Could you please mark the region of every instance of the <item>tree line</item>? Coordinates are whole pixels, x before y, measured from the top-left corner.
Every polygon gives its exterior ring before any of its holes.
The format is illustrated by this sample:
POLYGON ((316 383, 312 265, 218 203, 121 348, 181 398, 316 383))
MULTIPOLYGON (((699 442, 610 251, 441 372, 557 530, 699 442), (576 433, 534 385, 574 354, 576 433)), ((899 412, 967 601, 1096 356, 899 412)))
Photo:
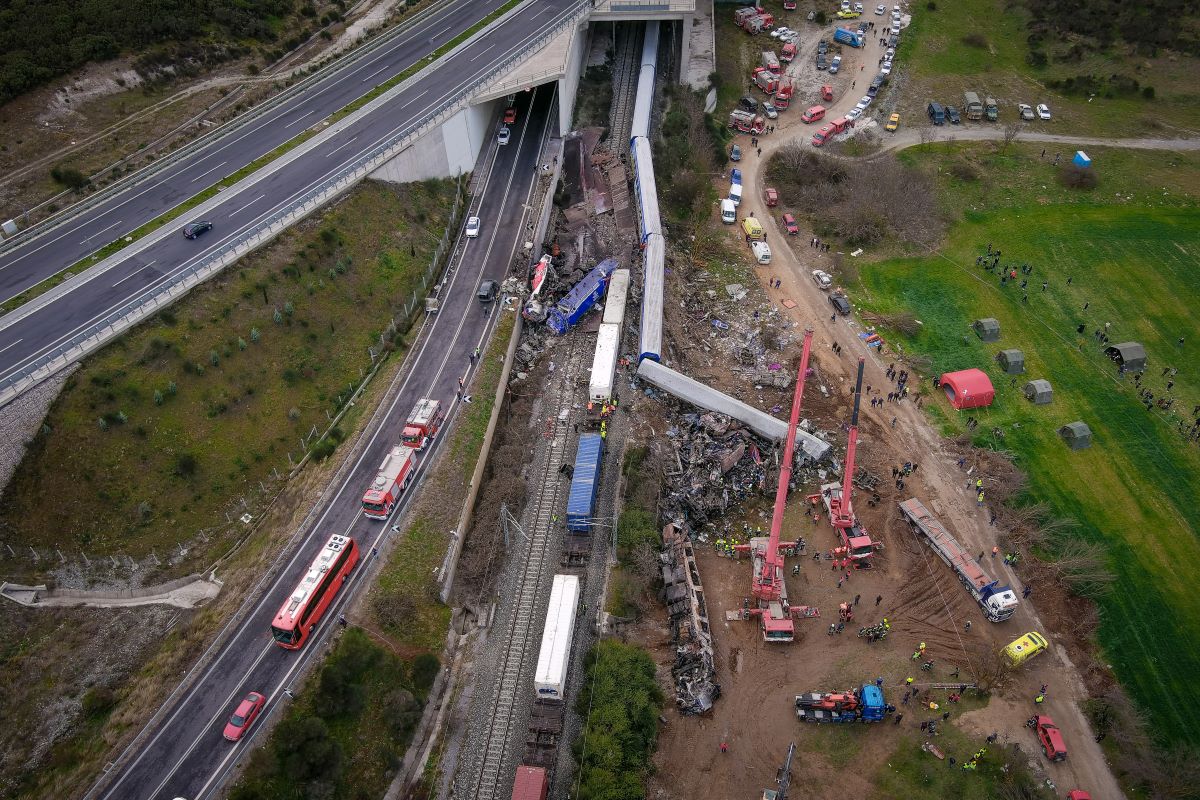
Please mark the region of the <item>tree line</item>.
POLYGON ((141 0, 134 2, 117 0, 0 0, 0 105, 90 62, 112 59, 127 52, 144 50, 159 45, 207 39, 268 42, 276 39, 275 26, 296 12, 296 0, 141 0))

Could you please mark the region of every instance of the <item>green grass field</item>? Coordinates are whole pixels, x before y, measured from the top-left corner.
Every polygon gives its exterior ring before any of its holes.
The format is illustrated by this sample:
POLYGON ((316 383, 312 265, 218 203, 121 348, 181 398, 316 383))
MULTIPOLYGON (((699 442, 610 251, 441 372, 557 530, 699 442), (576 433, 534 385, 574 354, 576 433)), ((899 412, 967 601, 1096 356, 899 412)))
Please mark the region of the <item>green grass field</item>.
POLYGON ((87 360, 66 385, 0 502, 0 525, 18 542, 93 557, 119 553, 139 558, 153 551, 164 558, 178 545, 192 548, 189 558, 202 562, 242 532, 237 517, 246 510, 256 515, 273 490, 270 482, 304 454, 301 438, 324 428, 372 363, 366 348, 375 344, 404 299, 421 290, 421 276, 446 225, 454 190, 453 182, 430 182, 396 187, 368 182, 333 208, 240 263, 87 360))
MULTIPOLYGON (((934 373, 970 367, 986 369, 998 391, 994 406, 977 413, 976 444, 1010 449, 1030 479, 1029 499, 1049 501, 1057 515, 1077 519, 1076 537, 1103 544, 1117 581, 1101 599, 1103 658, 1150 715, 1156 731, 1166 740, 1200 742, 1200 737, 1180 701, 1200 671, 1200 602, 1189 573, 1200 558, 1200 510, 1195 501, 1200 483, 1200 446, 1187 442, 1177 426, 1193 422, 1192 408, 1200 402, 1200 331, 1194 317, 1200 298, 1200 209, 1194 199, 1197 160, 1168 153, 1092 152, 1102 183, 1094 193, 1075 194, 1058 186, 1036 148, 1015 147, 998 154, 990 145, 959 145, 911 151, 904 158, 937 170, 947 206, 963 212, 940 251, 926 257, 887 261, 862 269, 861 304, 873 311, 912 310, 924 325, 915 338, 891 337, 908 351, 930 356, 934 373), (1138 399, 1132 378, 1123 382, 1091 333, 1109 321, 1112 342, 1135 340, 1146 346, 1150 363, 1142 384, 1166 397, 1164 367, 1176 367, 1174 412, 1147 411, 1138 399), (1027 305, 1018 286, 1004 286, 974 262, 989 242, 1003 251, 1002 262, 1032 263, 1027 305), (1089 423, 1095 439, 1092 449, 1072 453, 1056 436, 1057 427, 1076 419, 1089 423), (1022 349, 1028 368, 1012 387, 992 358, 1002 348, 1022 349), (1052 405, 1033 407, 1019 393, 1026 379, 1049 378, 1055 391, 1052 405), (971 321, 994 316, 1002 326, 1001 342, 983 345, 969 329, 971 321), (950 166, 969 163, 983 179, 964 182, 950 175, 950 166), (1004 431, 1003 443, 992 440, 992 428, 1004 431)), ((966 414, 951 410, 942 397, 931 410, 951 434, 963 433, 966 414)))
POLYGON ((1200 109, 1194 76, 1198 67, 1196 59, 1164 53, 1153 57, 1129 55, 1119 45, 1102 52, 1084 54, 1079 61, 1061 59, 1074 42, 1049 38, 1044 48, 1050 63, 1038 69, 1027 64, 1027 14, 1021 6, 999 0, 958 0, 938 3, 932 12, 924 2, 912 4, 913 21, 902 37, 896 62, 901 72, 912 79, 903 99, 909 112, 921 114, 930 98, 961 107, 963 91, 975 90, 982 98, 990 94, 1001 104, 1000 124, 1017 121, 1016 103, 1049 103, 1055 116, 1052 122, 1027 124, 1048 133, 1089 134, 1100 136, 1156 136, 1166 138, 1193 134, 1200 126, 1200 109), (1092 75, 1106 80, 1115 73, 1138 81, 1140 91, 1111 97, 1102 92, 1089 102, 1086 95, 1066 96, 1047 87, 1049 81, 1092 75), (1153 87, 1154 99, 1142 97, 1141 88, 1153 87))

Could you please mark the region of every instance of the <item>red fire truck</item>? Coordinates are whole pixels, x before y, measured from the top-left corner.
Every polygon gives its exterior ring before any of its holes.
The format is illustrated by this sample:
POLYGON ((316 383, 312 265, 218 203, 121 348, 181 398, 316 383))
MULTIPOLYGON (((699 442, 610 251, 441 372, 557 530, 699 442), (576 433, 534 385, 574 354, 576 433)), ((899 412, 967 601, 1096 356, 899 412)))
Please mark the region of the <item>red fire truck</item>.
POLYGON ((418 451, 422 450, 435 435, 444 419, 440 407, 439 401, 422 397, 416 404, 409 416, 401 435, 401 443, 413 448, 418 451))
POLYGON ((404 444, 392 448, 381 464, 377 475, 362 498, 363 515, 375 519, 387 519, 400 496, 410 483, 415 473, 417 450, 404 444))

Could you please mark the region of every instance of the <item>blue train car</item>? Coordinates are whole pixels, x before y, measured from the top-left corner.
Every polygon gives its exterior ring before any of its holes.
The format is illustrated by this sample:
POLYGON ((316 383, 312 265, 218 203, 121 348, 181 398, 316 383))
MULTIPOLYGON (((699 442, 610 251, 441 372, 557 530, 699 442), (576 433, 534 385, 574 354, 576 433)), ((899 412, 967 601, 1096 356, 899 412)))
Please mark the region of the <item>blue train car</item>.
POLYGON ((550 312, 547 319, 547 326, 558 335, 562 335, 582 317, 603 296, 608 278, 618 265, 616 259, 606 259, 594 268, 559 301, 550 312))
POLYGON ((568 531, 582 533, 590 532, 594 512, 604 448, 604 439, 597 433, 587 433, 580 436, 567 504, 566 520, 568 531))

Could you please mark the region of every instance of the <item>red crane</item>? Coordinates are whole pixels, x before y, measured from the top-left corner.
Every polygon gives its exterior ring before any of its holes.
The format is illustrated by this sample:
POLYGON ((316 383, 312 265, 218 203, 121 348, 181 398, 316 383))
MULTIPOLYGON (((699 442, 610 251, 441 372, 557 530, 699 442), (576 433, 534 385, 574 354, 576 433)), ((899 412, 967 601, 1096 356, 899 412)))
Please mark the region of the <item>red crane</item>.
MULTIPOLYGON (((743 619, 755 615, 761 619, 764 641, 791 642, 794 637, 793 616, 813 617, 820 615, 817 609, 804 606, 789 606, 783 575, 784 559, 780 552, 783 518, 794 464, 794 448, 811 348, 813 332, 810 328, 805 332, 802 352, 778 485, 769 537, 754 537, 749 544, 736 547, 739 552, 750 552, 753 559, 752 595, 757 604, 757 608, 750 608, 747 600, 740 615, 743 619)), ((789 549, 794 548, 795 543, 786 543, 789 549)), ((735 617, 739 612, 730 612, 735 617)))
POLYGON ((854 512, 852 502, 852 480, 854 472, 858 432, 857 426, 860 407, 861 393, 865 359, 859 357, 853 411, 849 432, 847 449, 842 482, 826 484, 822 488, 822 494, 831 523, 838 533, 844 554, 862 564, 874 554, 877 545, 859 523, 854 512))

